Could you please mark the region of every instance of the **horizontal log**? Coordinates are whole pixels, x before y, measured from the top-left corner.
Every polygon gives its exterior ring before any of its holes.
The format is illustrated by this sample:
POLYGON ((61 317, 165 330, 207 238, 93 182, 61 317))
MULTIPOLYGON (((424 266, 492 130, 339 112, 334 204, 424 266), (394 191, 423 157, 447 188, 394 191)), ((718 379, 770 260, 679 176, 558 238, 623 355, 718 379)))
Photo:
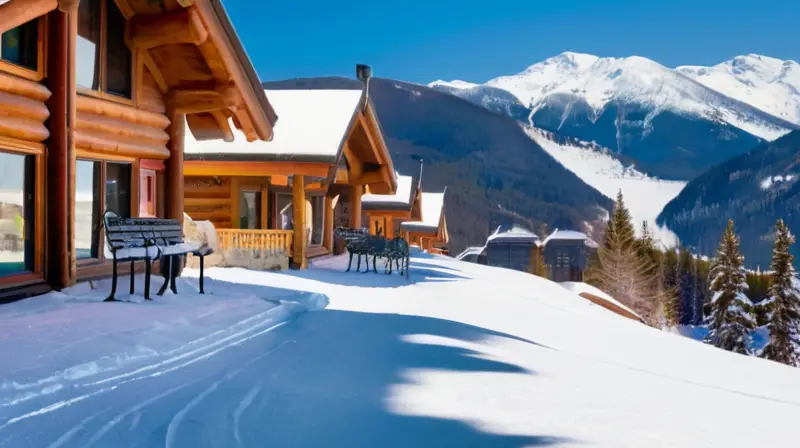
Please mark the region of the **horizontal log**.
POLYGON ((130 22, 130 33, 131 43, 134 48, 148 49, 169 44, 189 44, 200 45, 208 39, 208 31, 194 8, 190 8, 171 12, 159 14, 135 15, 130 22))
POLYGON ((110 139, 102 135, 99 135, 78 130, 75 134, 75 143, 77 148, 88 150, 94 152, 140 158, 158 159, 163 160, 168 159, 170 155, 169 151, 164 145, 149 145, 116 139, 110 139))
POLYGON ((255 162, 195 161, 184 161, 184 175, 189 176, 247 176, 306 175, 316 177, 326 177, 330 167, 329 163, 311 162, 255 162))
POLYGON ((44 122, 49 116, 49 111, 46 105, 41 101, 35 100, 19 95, 0 91, 0 116, 11 116, 23 118, 28 118, 37 121, 44 122))
POLYGON ((177 113, 186 114, 216 111, 226 108, 225 102, 221 94, 214 90, 200 90, 176 89, 171 91, 167 99, 167 104, 174 109, 177 113))
POLYGON ((168 134, 163 130, 148 126, 129 122, 84 112, 77 112, 77 129, 80 131, 85 131, 93 133, 106 134, 110 139, 117 135, 121 138, 141 140, 157 145, 166 146, 169 139, 168 134))
POLYGON ((77 95, 76 106, 78 112, 84 112, 111 118, 132 123, 150 126, 161 130, 166 129, 169 124, 169 120, 165 115, 133 108, 132 107, 83 95, 77 95))
POLYGON ((50 135, 48 130, 41 121, 18 117, 4 116, 0 116, 0 136, 9 137, 34 142, 44 142, 50 135))
POLYGON ((185 198, 184 202, 186 207, 195 206, 228 206, 232 203, 230 197, 226 198, 185 198))
POLYGON ((0 5, 0 34, 12 29, 45 14, 58 7, 58 0, 16 0, 0 5))
POLYGON ((46 101, 50 98, 51 93, 44 85, 31 81, 23 79, 0 72, 0 91, 22 96, 28 98, 42 102, 46 101))

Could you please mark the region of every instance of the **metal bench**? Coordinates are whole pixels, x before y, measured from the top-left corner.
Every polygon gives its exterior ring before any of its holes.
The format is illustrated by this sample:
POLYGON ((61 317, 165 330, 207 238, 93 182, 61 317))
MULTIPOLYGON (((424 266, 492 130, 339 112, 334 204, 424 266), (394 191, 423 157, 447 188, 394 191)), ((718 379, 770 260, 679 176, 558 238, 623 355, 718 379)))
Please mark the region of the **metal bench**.
POLYGON ((168 285, 174 293, 178 293, 175 282, 178 270, 177 257, 192 253, 200 258, 200 294, 204 293, 203 285, 204 273, 204 257, 212 253, 212 249, 202 247, 196 243, 184 242, 182 229, 179 220, 155 218, 123 218, 108 210, 103 216, 106 242, 106 256, 113 259, 111 295, 104 301, 114 301, 117 285, 117 263, 131 261, 130 294, 134 294, 134 261, 144 260, 145 264, 145 300, 151 300, 149 294, 151 270, 151 261, 161 259, 165 280, 158 293, 159 297, 165 292, 168 285))

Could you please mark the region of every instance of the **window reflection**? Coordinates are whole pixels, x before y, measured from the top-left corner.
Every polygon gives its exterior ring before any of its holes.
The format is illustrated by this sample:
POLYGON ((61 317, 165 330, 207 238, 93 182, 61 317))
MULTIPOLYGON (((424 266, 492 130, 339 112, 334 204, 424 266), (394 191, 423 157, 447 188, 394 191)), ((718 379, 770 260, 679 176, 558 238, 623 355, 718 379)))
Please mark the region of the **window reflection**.
POLYGON ((100 28, 100 0, 83 0, 79 3, 78 18, 78 34, 76 44, 76 54, 75 58, 76 72, 76 82, 78 86, 96 90, 99 89, 99 66, 100 28))
POLYGON ((0 276, 33 270, 34 246, 34 191, 35 157, 0 152, 0 276))
POLYGON ((99 237, 99 228, 101 216, 100 185, 100 174, 101 162, 78 160, 76 166, 75 228, 75 246, 77 259, 98 258, 97 250, 99 237))

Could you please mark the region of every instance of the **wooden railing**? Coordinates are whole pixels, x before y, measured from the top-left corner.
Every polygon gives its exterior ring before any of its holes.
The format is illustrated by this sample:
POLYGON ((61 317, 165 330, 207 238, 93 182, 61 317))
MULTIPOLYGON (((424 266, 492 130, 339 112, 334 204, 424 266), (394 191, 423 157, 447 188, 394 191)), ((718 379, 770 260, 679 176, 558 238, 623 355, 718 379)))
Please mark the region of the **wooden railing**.
POLYGON ((218 245, 220 250, 243 249, 268 250, 276 250, 284 251, 288 256, 292 256, 293 230, 239 229, 216 229, 218 237, 218 245))

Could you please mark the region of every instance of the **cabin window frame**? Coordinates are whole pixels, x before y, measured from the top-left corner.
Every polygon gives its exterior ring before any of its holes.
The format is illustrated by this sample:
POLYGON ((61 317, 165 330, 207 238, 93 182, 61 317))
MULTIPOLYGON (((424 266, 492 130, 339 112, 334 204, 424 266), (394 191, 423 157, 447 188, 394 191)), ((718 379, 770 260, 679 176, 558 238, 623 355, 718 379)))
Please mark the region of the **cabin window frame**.
POLYGON ((29 185, 33 188, 33 206, 31 210, 23 210, 24 215, 30 214, 33 221, 29 230, 33 233, 32 246, 33 257, 31 269, 27 269, 6 275, 0 276, 0 287, 42 280, 43 276, 44 231, 45 227, 44 216, 44 192, 45 186, 44 145, 26 142, 4 141, 0 140, 0 152, 13 155, 33 158, 33 179, 29 179, 24 174, 23 179, 23 191, 26 191, 29 185))
POLYGON ((158 171, 153 169, 139 167, 139 193, 138 197, 139 213, 139 217, 158 217, 159 212, 158 187, 158 171))
POLYGON ((5 59, 0 58, 0 72, 4 72, 26 79, 38 82, 44 79, 46 72, 46 57, 45 59, 47 37, 46 33, 47 29, 47 15, 42 15, 20 26, 36 21, 38 29, 37 32, 37 40, 36 44, 37 50, 37 66, 36 70, 20 65, 5 59))
MULTIPOLYGON (((137 84, 136 69, 138 62, 138 52, 131 48, 128 36, 129 20, 116 4, 115 0, 95 0, 100 3, 99 26, 99 42, 95 62, 99 67, 97 75, 97 89, 80 85, 76 84, 76 90, 78 94, 133 106, 137 97, 137 84), (130 53, 130 98, 108 90, 108 7, 116 8, 125 21, 125 43, 130 53)), ((78 62, 78 55, 75 59, 76 69, 78 62)))
MULTIPOLYGON (((105 243, 104 229, 102 225, 103 216, 107 208, 107 198, 108 164, 127 165, 129 170, 128 183, 128 200, 127 217, 134 217, 138 215, 139 203, 133 199, 139 197, 135 181, 139 176, 135 161, 124 159, 106 159, 89 155, 79 155, 75 163, 88 162, 97 163, 100 171, 92 176, 99 176, 100 182, 97 190, 93 190, 93 208, 96 194, 99 199, 99 217, 93 217, 97 225, 96 235, 92 235, 92 239, 97 239, 97 246, 89 248, 96 251, 96 256, 78 258, 76 243, 77 235, 73 235, 73 247, 76 252, 76 265, 81 266, 101 264, 108 260, 104 253, 105 243)), ((72 224, 77 227, 74 219, 72 224)), ((73 209, 73 217, 76 211, 73 209)), ((77 185, 75 191, 77 195, 77 185)))

